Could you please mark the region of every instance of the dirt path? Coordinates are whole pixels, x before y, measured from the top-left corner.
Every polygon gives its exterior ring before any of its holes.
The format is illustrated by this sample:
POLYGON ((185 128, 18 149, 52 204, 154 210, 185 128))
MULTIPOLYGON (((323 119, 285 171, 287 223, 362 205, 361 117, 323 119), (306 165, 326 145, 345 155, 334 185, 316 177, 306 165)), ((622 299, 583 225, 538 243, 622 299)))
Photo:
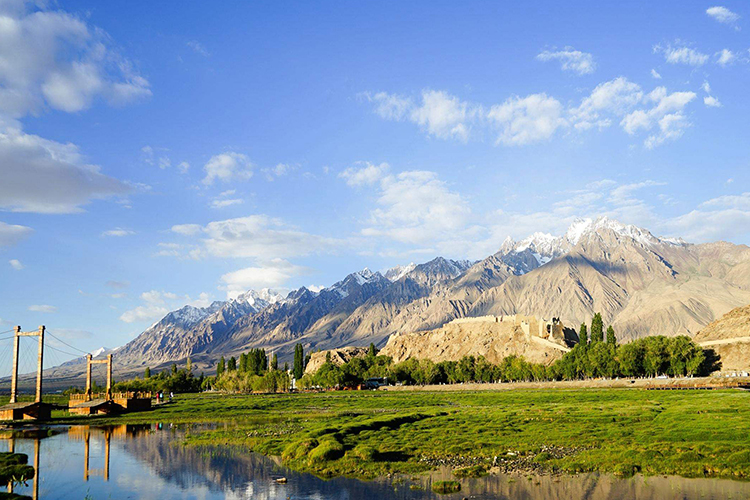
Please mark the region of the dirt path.
POLYGON ((745 342, 750 342, 750 336, 744 336, 742 337, 737 337, 725 339, 706 341, 698 344, 702 347, 727 344, 745 342))

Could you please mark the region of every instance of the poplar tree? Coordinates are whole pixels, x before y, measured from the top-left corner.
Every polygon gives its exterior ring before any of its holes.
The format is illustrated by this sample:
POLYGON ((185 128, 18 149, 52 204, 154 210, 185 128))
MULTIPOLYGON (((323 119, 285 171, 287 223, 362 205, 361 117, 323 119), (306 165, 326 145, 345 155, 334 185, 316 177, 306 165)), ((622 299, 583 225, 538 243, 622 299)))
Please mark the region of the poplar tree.
POLYGON ((616 345, 617 342, 614 330, 612 326, 611 325, 607 327, 606 334, 606 339, 607 343, 612 345, 616 345))
POLYGON ((276 353, 274 353, 272 358, 271 365, 271 369, 274 371, 278 370, 278 358, 276 353))
POLYGON ((591 330, 591 336, 590 334, 591 343, 598 342, 602 342, 604 339, 603 321, 600 313, 596 313, 592 319, 591 330))
POLYGON ((588 340, 587 325, 583 322, 580 327, 578 335, 579 335, 579 345, 586 345, 588 344, 588 340))
POLYGON ((225 359, 222 355, 217 365, 217 369, 216 371, 217 377, 221 376, 225 370, 225 359))
POLYGON ((237 363, 236 359, 233 355, 227 363, 227 371, 235 371, 237 368, 237 363))
POLYGON ((301 379, 304 373, 304 351, 302 345, 298 343, 295 347, 293 371, 294 378, 297 380, 301 379))
POLYGON ((149 379, 151 375, 150 367, 146 367, 144 373, 144 379, 149 379))

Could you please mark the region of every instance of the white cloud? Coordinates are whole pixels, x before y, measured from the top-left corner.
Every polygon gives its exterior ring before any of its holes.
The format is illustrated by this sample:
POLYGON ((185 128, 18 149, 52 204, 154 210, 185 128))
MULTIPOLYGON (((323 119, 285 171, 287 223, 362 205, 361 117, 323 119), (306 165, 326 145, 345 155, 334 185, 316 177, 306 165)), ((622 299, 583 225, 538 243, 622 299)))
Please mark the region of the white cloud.
POLYGON ((102 232, 102 236, 107 237, 122 237, 136 234, 131 230, 118 227, 113 229, 102 232))
POLYGON ((227 298, 234 298, 238 295, 250 289, 273 288, 283 287, 291 278, 298 276, 306 272, 305 268, 290 263, 282 259, 272 259, 261 266, 245 268, 221 275, 222 289, 226 290, 227 298))
POLYGON ((722 105, 720 101, 716 98, 712 96, 705 96, 704 99, 704 104, 709 107, 721 107, 722 105))
POLYGON ((716 63, 723 67, 733 64, 737 58, 737 55, 730 50, 726 49, 723 49, 715 54, 716 59, 716 63))
POLYGON ((192 299, 187 295, 182 296, 169 292, 154 290, 141 293, 140 298, 143 302, 143 304, 125 312, 120 316, 120 320, 127 323, 140 322, 153 322, 162 318, 172 310, 178 309, 186 305, 191 305, 195 307, 205 307, 211 304, 210 295, 204 292, 199 295, 197 299, 192 299))
POLYGON ((580 75, 589 74, 593 73, 596 67, 592 54, 579 51, 567 46, 564 50, 558 51, 544 51, 537 55, 537 59, 542 61, 559 60, 561 63, 561 69, 565 71, 572 71, 580 75))
POLYGON ((663 54, 666 61, 671 64, 681 64, 693 66, 700 66, 708 62, 709 56, 689 47, 683 45, 674 47, 670 44, 665 47, 658 45, 654 46, 654 52, 663 54))
POLYGON ((177 167, 180 173, 184 174, 188 172, 190 168, 190 164, 187 162, 183 161, 177 165, 177 167))
POLYGON ((245 180, 253 176, 253 165, 247 157, 243 154, 232 152, 227 152, 213 156, 205 165, 204 169, 206 176, 203 180, 203 184, 210 185, 217 179, 224 182, 236 179, 245 180))
POLYGON ((210 52, 209 52, 204 45, 196 41, 191 41, 186 42, 186 45, 198 54, 204 57, 210 56, 210 52))
MULTIPOLYGON (((377 203, 380 207, 371 211, 367 227, 362 230, 363 235, 371 237, 385 237, 403 243, 428 244, 448 240, 455 237, 457 232, 464 230, 471 209, 458 193, 449 190, 447 184, 439 179, 436 173, 427 171, 407 171, 392 175, 386 175, 377 180, 379 187, 377 203)), ((363 185, 364 183, 352 183, 348 180, 357 177, 356 171, 346 180, 351 185, 363 185)), ((377 181, 373 178, 370 183, 377 181)))
POLYGON ((642 100, 643 94, 640 86, 624 77, 617 78, 600 84, 592 91, 590 95, 584 98, 579 106, 570 110, 570 114, 575 122, 575 127, 579 129, 587 129, 594 126, 605 127, 610 125, 609 115, 620 116, 625 114, 642 100))
POLYGON ((261 169, 268 181, 272 181, 276 178, 288 175, 295 167, 288 164, 280 163, 275 166, 270 168, 261 169))
POLYGON ((727 8, 722 6, 714 6, 706 9, 706 14, 721 23, 733 26, 737 29, 739 29, 736 22, 740 19, 739 15, 731 11, 727 8))
POLYGON ((211 203, 211 208, 215 209, 219 209, 224 208, 229 206, 238 205, 244 203, 244 200, 240 199, 214 199, 211 203))
POLYGON ((496 143, 510 145, 525 145, 550 139, 558 128, 565 126, 568 122, 562 117, 563 108, 559 101, 542 93, 543 94, 533 94, 523 98, 519 97, 513 97, 507 100, 503 104, 493 106, 488 113, 488 119, 495 123, 500 130, 496 143))
POLYGON ((49 305, 30 305, 29 307, 28 305, 28 310, 33 312, 48 313, 53 313, 57 312, 57 307, 49 305))
POLYGON ((0 247, 9 246, 14 245, 23 239, 29 236, 33 231, 31 228, 19 225, 11 225, 4 222, 0 221, 0 247))
POLYGON ((655 79, 662 79, 662 77, 655 69, 651 69, 651 76, 655 79))
MULTIPOLYGON (((494 134, 496 145, 519 146, 536 143, 551 139, 557 133, 571 126, 578 131, 610 127, 616 118, 628 134, 657 128, 661 130, 646 140, 647 147, 652 147, 665 141, 678 138, 690 124, 683 112, 683 108, 697 96, 692 92, 675 92, 668 95, 663 87, 658 87, 649 94, 644 94, 641 86, 622 76, 598 85, 575 107, 565 107, 555 98, 544 93, 532 94, 525 97, 514 96, 501 103, 487 108, 462 101, 444 92, 430 91, 423 92, 423 104, 419 107, 412 107, 411 112, 404 115, 419 125, 430 135, 446 139, 453 138, 468 139, 470 129, 494 134)), ((351 185, 374 183, 386 176, 382 166, 369 165, 368 168, 349 168, 340 175, 351 185)))
POLYGON ((173 226, 171 231, 187 236, 195 236, 200 235, 199 246, 193 249, 192 256, 198 258, 207 256, 241 258, 253 258, 267 260, 278 258, 286 258, 314 253, 341 243, 340 241, 304 232, 285 223, 281 219, 273 218, 263 215, 252 215, 246 217, 215 221, 203 226, 193 224, 173 226))
POLYGON ((175 233, 187 236, 191 236, 197 234, 202 230, 202 226, 195 224, 183 224, 179 225, 175 225, 171 227, 171 231, 175 232, 175 233))
POLYGON ((145 321, 152 322, 163 318, 169 311, 166 307, 152 304, 145 305, 142 305, 130 310, 125 311, 119 318, 122 322, 129 323, 145 321))
POLYGON ((368 101, 376 103, 375 112, 382 118, 388 120, 398 121, 405 118, 414 105, 412 100, 408 98, 383 92, 379 92, 374 95, 367 93, 362 94, 368 101))
POLYGON ((638 109, 627 115, 621 120, 621 125, 628 134, 632 135, 641 130, 648 131, 658 127, 658 133, 650 135, 645 142, 645 146, 650 149, 663 143, 668 140, 673 140, 679 138, 690 124, 683 113, 684 107, 698 96, 693 92, 676 92, 669 94, 665 87, 658 87, 645 97, 644 103, 653 105, 649 109, 638 109))
POLYGON ((18 260, 16 259, 12 259, 8 261, 10 265, 14 270, 20 270, 24 269, 24 268, 23 264, 18 260))
POLYGON ((453 138, 466 142, 470 132, 470 122, 480 114, 481 110, 443 91, 425 90, 422 94, 422 104, 412 110, 410 117, 412 121, 421 126, 427 133, 443 139, 453 138))
POLYGON ((54 213, 73 213, 82 211, 82 206, 94 200, 127 195, 134 190, 132 186, 102 173, 100 167, 87 163, 74 144, 64 144, 44 139, 38 136, 24 133, 19 124, 11 122, 8 126, 3 127, 0 120, 0 208, 17 212, 54 213))
POLYGON ((389 173, 390 166, 386 163, 382 163, 378 165, 367 162, 361 162, 359 167, 349 167, 338 176, 345 179, 348 185, 353 186, 371 185, 378 182, 389 173))
POLYGON ((100 29, 87 25, 84 20, 61 11, 48 11, 34 8, 31 2, 18 3, 19 8, 6 10, 0 25, 0 81, 4 82, 0 89, 0 112, 15 117, 21 117, 31 112, 37 113, 47 107, 69 112, 76 112, 90 107, 96 98, 102 98, 113 104, 120 104, 139 98, 150 96, 149 82, 134 71, 131 63, 112 50, 108 36, 100 29))

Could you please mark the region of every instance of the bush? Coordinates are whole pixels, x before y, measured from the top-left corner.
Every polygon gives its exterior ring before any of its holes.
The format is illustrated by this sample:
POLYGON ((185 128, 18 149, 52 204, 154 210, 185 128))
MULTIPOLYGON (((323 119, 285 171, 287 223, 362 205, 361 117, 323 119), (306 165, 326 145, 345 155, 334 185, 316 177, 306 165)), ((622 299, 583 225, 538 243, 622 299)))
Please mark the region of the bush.
POLYGON ((308 454, 311 450, 318 446, 318 441, 313 438, 308 438, 293 442, 286 446, 282 453, 282 460, 288 460, 301 458, 308 454))
POLYGON ((373 447, 369 445, 363 444, 358 444, 352 451, 352 455, 356 458, 363 461, 373 461, 377 454, 377 450, 373 447))
POLYGON ((332 437, 328 438, 324 438, 309 454, 308 457, 310 462, 319 461, 324 461, 335 460, 344 455, 344 445, 332 437))
POLYGON ((638 467, 636 465, 629 463, 620 463, 615 466, 613 471, 614 475, 621 477, 630 477, 634 475, 638 471, 638 467))

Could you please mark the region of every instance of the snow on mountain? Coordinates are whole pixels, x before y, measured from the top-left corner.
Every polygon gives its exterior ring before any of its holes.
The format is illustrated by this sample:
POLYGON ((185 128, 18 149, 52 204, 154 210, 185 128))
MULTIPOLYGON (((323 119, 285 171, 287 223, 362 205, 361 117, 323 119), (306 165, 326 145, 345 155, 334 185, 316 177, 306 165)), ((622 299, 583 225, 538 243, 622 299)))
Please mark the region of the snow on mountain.
POLYGON ((247 304, 257 311, 258 311, 270 305, 284 300, 284 296, 281 294, 268 288, 264 288, 259 291, 254 290, 250 290, 238 296, 234 299, 235 302, 247 304))
POLYGON ((604 216, 593 219, 578 219, 571 225, 566 233, 565 238, 571 245, 576 245, 585 238, 591 237, 593 235, 600 235, 605 232, 611 232, 618 236, 631 239, 643 245, 650 245, 659 243, 661 241, 646 230, 631 224, 624 224, 616 220, 604 216))
POLYGON ((592 238, 602 239, 606 234, 613 235, 618 239, 625 238, 641 245, 648 246, 663 243, 680 246, 687 244, 681 239, 659 239, 646 230, 630 224, 624 224, 616 220, 603 216, 595 219, 587 218, 575 220, 569 227, 563 236, 554 236, 548 233, 537 232, 517 243, 509 237, 502 243, 499 253, 505 256, 513 254, 521 254, 529 250, 540 266, 559 256, 563 255, 580 243, 588 241, 592 238))
POLYGON ((101 347, 95 350, 90 353, 93 358, 95 358, 107 352, 107 348, 103 347, 101 347))
POLYGON ((416 264, 412 262, 406 265, 399 265, 386 270, 384 275, 389 281, 393 282, 397 281, 407 274, 415 269, 416 264))
POLYGON ((343 298, 348 296, 351 291, 351 287, 355 285, 361 286, 367 283, 375 282, 384 279, 383 275, 378 272, 373 272, 367 267, 359 271, 355 272, 348 275, 342 280, 333 284, 333 285, 322 290, 321 292, 336 292, 343 298))

